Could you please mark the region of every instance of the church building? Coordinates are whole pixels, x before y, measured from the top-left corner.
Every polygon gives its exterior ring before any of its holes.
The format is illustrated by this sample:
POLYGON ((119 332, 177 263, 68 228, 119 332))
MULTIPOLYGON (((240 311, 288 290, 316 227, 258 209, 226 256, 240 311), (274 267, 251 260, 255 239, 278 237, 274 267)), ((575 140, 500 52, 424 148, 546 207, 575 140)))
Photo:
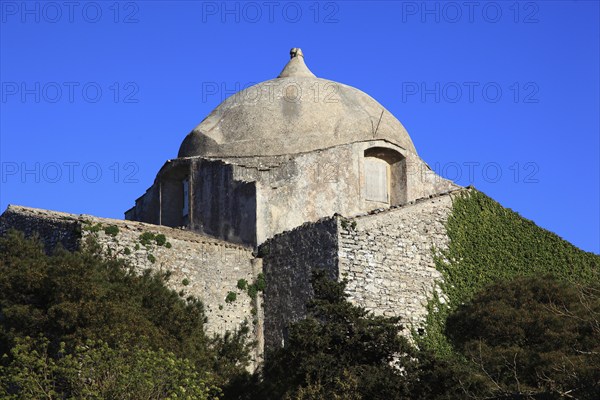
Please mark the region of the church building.
POLYGON ((333 214, 351 216, 377 209, 388 208, 456 188, 454 184, 434 174, 420 158, 405 128, 391 113, 369 95, 348 85, 316 77, 307 67, 301 49, 295 48, 290 51, 291 58, 277 78, 263 82, 232 95, 211 112, 182 142, 177 158, 166 162, 159 172, 153 184, 125 214, 125 219, 175 227, 182 227, 231 242, 256 246, 277 234, 333 214))
POLYGON ((140 271, 150 268, 172 271, 170 285, 179 292, 198 297, 204 304, 209 332, 222 334, 248 321, 257 344, 256 361, 269 348, 285 345, 288 325, 306 316, 305 304, 312 297, 311 271, 324 268, 334 279, 346 278, 349 300, 378 315, 400 316, 407 326, 418 327, 427 315, 426 304, 436 290, 441 274, 435 268, 434 251, 447 248, 448 240, 445 224, 451 211, 453 196, 466 190, 435 174, 418 155, 411 138, 401 123, 375 99, 354 87, 315 76, 306 65, 301 49, 293 48, 291 58, 276 78, 254 85, 227 98, 184 138, 177 157, 164 163, 151 186, 125 214, 126 221, 57 212, 10 205, 0 218, 0 234, 14 227, 28 234, 38 233, 50 250, 58 243, 71 250, 85 247, 86 237, 92 235, 111 255, 124 258, 140 271), (248 294, 241 283, 265 278, 265 291, 257 296, 248 294))

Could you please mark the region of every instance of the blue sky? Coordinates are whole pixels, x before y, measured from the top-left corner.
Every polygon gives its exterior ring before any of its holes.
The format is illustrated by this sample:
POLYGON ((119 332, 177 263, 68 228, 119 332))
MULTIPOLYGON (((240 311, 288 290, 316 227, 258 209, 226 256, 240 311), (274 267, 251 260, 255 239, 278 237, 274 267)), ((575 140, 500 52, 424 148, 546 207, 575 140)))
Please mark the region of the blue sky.
POLYGON ((0 1, 0 209, 13 204, 117 218, 152 184, 155 174, 167 159, 175 158, 181 141, 210 111, 235 90, 277 76, 289 58, 290 47, 302 47, 307 65, 318 76, 354 86, 376 98, 406 126, 421 157, 436 171, 462 185, 471 184, 513 210, 588 251, 600 253, 600 161, 599 6, 597 1, 459 1, 455 2, 389 1, 259 1, 255 2, 133 1, 22 2, 0 1))

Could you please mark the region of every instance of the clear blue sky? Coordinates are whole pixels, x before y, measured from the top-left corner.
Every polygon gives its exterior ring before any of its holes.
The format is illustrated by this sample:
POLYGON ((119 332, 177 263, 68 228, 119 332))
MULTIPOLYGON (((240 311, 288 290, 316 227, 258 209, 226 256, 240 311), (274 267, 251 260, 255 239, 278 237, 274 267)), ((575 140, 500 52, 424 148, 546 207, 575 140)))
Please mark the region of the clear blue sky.
POLYGON ((259 2, 129 1, 28 2, 0 1, 0 96, 1 170, 0 209, 13 204, 119 218, 150 185, 165 160, 176 157, 181 140, 230 92, 276 76, 287 62, 290 47, 302 47, 308 65, 317 76, 353 85, 377 99, 405 125, 421 157, 435 170, 462 185, 472 184, 503 204, 588 251, 600 253, 599 3, 595 1, 473 1, 441 2, 403 1, 259 2))

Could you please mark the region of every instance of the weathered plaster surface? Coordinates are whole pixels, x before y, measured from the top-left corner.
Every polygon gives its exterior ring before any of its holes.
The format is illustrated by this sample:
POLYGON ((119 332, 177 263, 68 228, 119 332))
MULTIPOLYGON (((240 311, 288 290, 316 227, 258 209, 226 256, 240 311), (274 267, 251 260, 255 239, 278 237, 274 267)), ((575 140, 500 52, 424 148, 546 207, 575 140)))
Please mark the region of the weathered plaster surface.
POLYGON ((220 159, 192 158, 169 161, 161 170, 152 188, 136 202, 136 206, 125 214, 128 219, 157 222, 170 226, 185 226, 195 231, 236 243, 256 245, 277 234, 333 214, 353 215, 410 201, 458 188, 455 184, 436 175, 418 156, 390 143, 380 140, 371 140, 343 145, 295 155, 264 157, 232 157, 220 159), (394 188, 399 192, 390 203, 368 201, 365 196, 365 151, 373 148, 380 148, 395 152, 402 159, 400 172, 392 176, 394 188), (181 182, 186 176, 191 177, 190 205, 192 210, 189 219, 181 218, 182 200, 181 182))

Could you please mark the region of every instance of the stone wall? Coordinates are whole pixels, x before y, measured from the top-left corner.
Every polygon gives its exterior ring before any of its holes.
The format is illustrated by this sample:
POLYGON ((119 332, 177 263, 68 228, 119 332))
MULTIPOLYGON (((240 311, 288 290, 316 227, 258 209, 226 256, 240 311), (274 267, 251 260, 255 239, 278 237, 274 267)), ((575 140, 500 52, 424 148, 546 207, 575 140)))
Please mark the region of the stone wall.
POLYGON ((184 296, 192 295, 198 297, 204 304, 208 321, 207 332, 221 334, 228 330, 236 330, 246 319, 250 324, 250 328, 254 328, 254 338, 262 339, 262 312, 253 325, 252 309, 257 307, 245 292, 237 289, 238 279, 244 279, 251 283, 262 270, 261 260, 254 258, 250 248, 232 244, 184 230, 137 222, 100 218, 84 215, 78 215, 14 206, 9 206, 5 213, 0 216, 0 231, 5 232, 10 228, 24 231, 28 235, 38 232, 50 250, 59 242, 72 251, 79 248, 81 243, 85 243, 88 236, 93 235, 106 251, 106 255, 127 259, 138 271, 149 269, 173 272, 167 285, 178 291, 183 291, 184 296), (160 234, 165 236, 166 242, 160 246, 154 238, 144 242, 139 236, 145 233, 160 234), (230 291, 236 293, 236 300, 231 302, 225 300, 230 291))
POLYGON ((306 316, 305 304, 314 295, 310 284, 311 270, 317 268, 327 269, 337 279, 348 278, 347 292, 350 301, 378 315, 400 316, 407 327, 419 328, 426 315, 426 305, 436 287, 435 281, 442 279, 441 275, 435 268, 432 249, 445 249, 449 243, 444 225, 452 209, 452 197, 460 191, 453 191, 389 209, 376 210, 351 218, 338 216, 322 219, 315 223, 306 223, 290 231, 279 234, 265 242, 259 249, 259 254, 263 255, 264 271, 267 281, 265 296, 265 348, 269 350, 280 346, 284 342, 287 325, 306 316))
POLYGON ((49 248, 60 242, 67 248, 75 249, 90 235, 96 236, 108 255, 126 258, 141 271, 147 268, 172 271, 170 285, 174 289, 200 298, 206 306, 208 332, 220 333, 237 328, 244 320, 253 321, 254 337, 258 340, 257 359, 262 353, 262 343, 269 349, 277 348, 285 342, 288 325, 306 316, 305 305, 313 295, 310 279, 312 269, 325 269, 336 279, 348 278, 347 292, 351 301, 376 314, 401 317, 405 324, 418 327, 426 315, 426 303, 433 293, 435 281, 442 278, 435 268, 432 250, 446 248, 448 241, 445 224, 452 209, 452 198, 464 188, 393 207, 379 209, 348 218, 337 215, 306 223, 269 239, 258 248, 259 258, 255 258, 252 249, 189 231, 137 222, 106 219, 12 206, 0 217, 0 232, 12 226, 31 234, 39 231, 49 248), (264 308, 260 306, 261 296, 254 304, 245 292, 237 289, 237 283, 241 278, 251 283, 263 269, 267 284, 264 294, 264 308), (141 234, 163 234, 167 241, 161 245, 153 238, 146 244, 141 238, 141 234), (230 303, 225 300, 229 292, 236 292, 236 300, 230 303))
POLYGON ((248 182, 233 178, 234 167, 219 160, 210 160, 200 159, 195 162, 192 170, 193 176, 191 187, 191 203, 192 221, 191 228, 196 231, 203 232, 212 236, 218 237, 230 242, 244 244, 252 246, 256 244, 256 187, 254 182, 248 182))
POLYGON ((9 229, 13 228, 24 232, 27 237, 36 235, 42 238, 46 252, 50 253, 59 244, 67 250, 74 251, 80 247, 81 229, 81 225, 78 220, 71 218, 70 214, 48 212, 48 211, 15 206, 9 206, 5 212, 0 216, 0 235, 4 235, 9 229))
POLYGON ((150 223, 172 227, 186 227, 199 233, 223 239, 228 242, 244 245, 256 245, 256 183, 233 177, 234 166, 218 160, 196 158, 194 159, 177 159, 167 161, 160 170, 152 186, 136 201, 136 205, 125 212, 125 219, 150 223), (184 198, 183 183, 185 179, 189 184, 187 215, 184 215, 184 198))
POLYGON ((393 316, 400 316, 406 325, 420 326, 425 317, 427 300, 432 296, 436 280, 442 279, 441 275, 435 268, 432 249, 446 249, 448 244, 445 224, 452 208, 452 194, 447 194, 418 201, 404 206, 352 218, 340 220, 339 241, 339 274, 348 278, 347 292, 351 301, 378 315, 393 316))
POLYGON ((336 218, 327 218, 317 222, 303 225, 293 230, 276 236, 261 246, 258 253, 263 257, 263 266, 265 278, 267 283, 264 295, 264 315, 265 349, 269 350, 280 347, 285 341, 289 324, 305 317, 306 313, 306 304, 313 294, 310 282, 313 269, 323 269, 330 271, 332 278, 338 277, 337 264, 337 250, 338 232, 336 218))

